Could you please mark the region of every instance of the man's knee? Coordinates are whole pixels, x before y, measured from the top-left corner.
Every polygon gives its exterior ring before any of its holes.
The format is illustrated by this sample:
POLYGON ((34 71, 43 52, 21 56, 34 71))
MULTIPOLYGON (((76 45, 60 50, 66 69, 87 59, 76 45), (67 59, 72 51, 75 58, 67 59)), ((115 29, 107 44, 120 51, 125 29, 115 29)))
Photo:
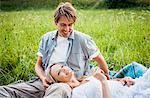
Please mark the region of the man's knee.
POLYGON ((64 83, 56 83, 51 85, 47 88, 47 89, 45 93, 45 97, 43 98, 69 98, 71 95, 71 89, 69 85, 64 83))
POLYGON ((4 86, 0 86, 0 98, 42 98, 45 92, 45 89, 42 87, 40 82, 36 81, 34 82, 29 83, 31 82, 21 83, 10 85, 4 86))

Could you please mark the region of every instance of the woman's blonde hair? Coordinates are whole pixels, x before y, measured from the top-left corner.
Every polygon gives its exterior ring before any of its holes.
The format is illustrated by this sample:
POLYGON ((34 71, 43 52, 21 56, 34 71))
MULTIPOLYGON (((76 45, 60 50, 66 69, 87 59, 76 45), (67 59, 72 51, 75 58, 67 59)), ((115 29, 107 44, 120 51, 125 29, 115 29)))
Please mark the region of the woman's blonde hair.
POLYGON ((77 15, 76 10, 72 5, 71 3, 67 2, 65 3, 60 3, 56 9, 55 13, 54 14, 54 19, 55 23, 58 23, 60 17, 62 16, 66 16, 68 20, 73 19, 74 23, 76 21, 76 17, 77 15))

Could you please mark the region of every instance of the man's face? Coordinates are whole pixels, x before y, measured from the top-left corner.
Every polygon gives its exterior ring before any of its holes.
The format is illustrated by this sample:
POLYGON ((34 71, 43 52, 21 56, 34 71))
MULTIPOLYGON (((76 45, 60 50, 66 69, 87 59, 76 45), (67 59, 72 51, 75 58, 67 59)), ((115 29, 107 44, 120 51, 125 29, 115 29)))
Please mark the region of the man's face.
POLYGON ((74 23, 73 19, 67 19, 67 17, 65 16, 61 16, 56 24, 58 28, 58 34, 63 37, 67 37, 65 38, 69 37, 69 36, 73 29, 73 25, 74 23))

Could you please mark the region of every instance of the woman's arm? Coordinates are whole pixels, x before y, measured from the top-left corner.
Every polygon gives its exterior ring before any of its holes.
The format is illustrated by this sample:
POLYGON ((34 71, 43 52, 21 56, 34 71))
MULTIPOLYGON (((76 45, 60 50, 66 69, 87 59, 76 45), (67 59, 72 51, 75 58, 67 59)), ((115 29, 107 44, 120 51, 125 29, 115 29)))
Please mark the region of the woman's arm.
POLYGON ((108 85, 106 76, 103 74, 105 72, 98 70, 94 72, 93 75, 94 77, 101 81, 102 86, 102 90, 103 98, 111 98, 110 95, 110 91, 108 85))
POLYGON ((101 81, 102 86, 102 90, 103 98, 111 98, 110 95, 110 93, 108 85, 107 80, 102 80, 104 81, 101 81))

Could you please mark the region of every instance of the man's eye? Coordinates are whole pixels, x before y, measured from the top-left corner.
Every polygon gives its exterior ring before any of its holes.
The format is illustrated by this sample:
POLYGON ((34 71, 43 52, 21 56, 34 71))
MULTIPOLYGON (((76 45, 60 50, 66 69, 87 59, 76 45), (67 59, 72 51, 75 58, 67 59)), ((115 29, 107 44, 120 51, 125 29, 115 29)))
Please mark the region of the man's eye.
POLYGON ((72 26, 72 24, 67 25, 70 26, 72 26))

